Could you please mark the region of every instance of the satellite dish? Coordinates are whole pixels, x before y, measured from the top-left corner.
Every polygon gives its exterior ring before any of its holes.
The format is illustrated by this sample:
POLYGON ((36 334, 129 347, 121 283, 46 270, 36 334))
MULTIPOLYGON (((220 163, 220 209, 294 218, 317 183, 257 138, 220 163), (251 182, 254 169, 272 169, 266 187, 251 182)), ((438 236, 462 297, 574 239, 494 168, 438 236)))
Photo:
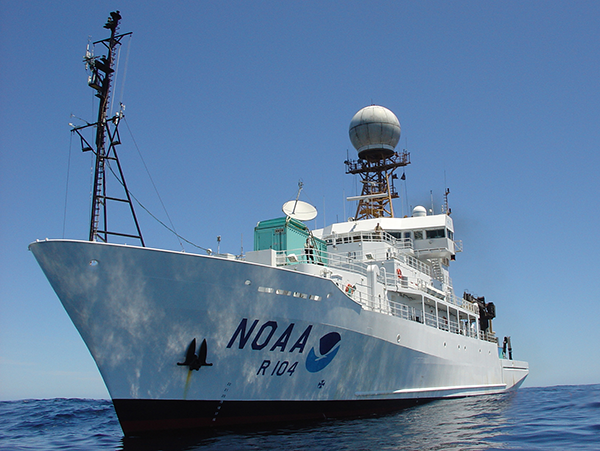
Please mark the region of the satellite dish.
POLYGON ((314 219, 317 215, 317 211, 315 207, 305 202, 298 200, 292 200, 285 203, 282 208, 283 212, 288 216, 294 219, 302 221, 308 221, 314 219))

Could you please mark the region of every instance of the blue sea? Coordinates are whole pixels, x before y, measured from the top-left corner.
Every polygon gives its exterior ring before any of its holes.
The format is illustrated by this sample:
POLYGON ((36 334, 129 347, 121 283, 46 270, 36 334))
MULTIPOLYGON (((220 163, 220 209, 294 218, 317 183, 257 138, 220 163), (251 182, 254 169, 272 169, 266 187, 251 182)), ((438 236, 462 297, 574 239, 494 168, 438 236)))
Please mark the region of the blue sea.
POLYGON ((277 427, 257 427, 238 430, 220 430, 207 433, 177 437, 144 439, 123 437, 117 418, 110 401, 83 399, 56 399, 9 401, 0 402, 0 449, 5 451, 20 450, 166 450, 170 451, 195 450, 492 450, 600 450, 600 389, 600 385, 561 386, 537 388, 525 388, 509 394, 438 401, 406 409, 390 415, 366 418, 281 425, 277 427))

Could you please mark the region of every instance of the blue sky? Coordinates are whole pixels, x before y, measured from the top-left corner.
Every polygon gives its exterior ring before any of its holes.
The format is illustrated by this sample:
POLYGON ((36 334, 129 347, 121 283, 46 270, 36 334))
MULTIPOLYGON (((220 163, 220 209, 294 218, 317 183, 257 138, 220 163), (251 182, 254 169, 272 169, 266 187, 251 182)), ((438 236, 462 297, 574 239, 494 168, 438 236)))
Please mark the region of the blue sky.
MULTIPOLYGON (((397 114, 403 129, 399 147, 410 150, 412 163, 405 171, 409 205, 434 203, 438 210, 447 184, 457 237, 465 246, 450 270, 458 295, 466 288, 497 304, 496 332, 512 336, 515 357, 531 362, 530 386, 600 382, 600 298, 592 282, 599 279, 600 242, 594 235, 600 221, 600 3, 540 1, 206 2, 96 2, 67 0, 59 2, 1 2, 0 29, 0 399, 108 396, 92 359, 27 247, 29 242, 46 237, 88 239, 91 155, 81 153, 77 140, 71 141, 69 122, 95 121, 95 102, 82 61, 89 34, 94 41, 108 36, 102 27, 110 11, 119 9, 123 17, 120 31, 135 33, 123 46, 114 98, 124 103, 128 128, 121 127, 123 145, 118 148, 130 190, 161 220, 168 221, 135 146, 134 139, 178 233, 202 247, 216 248, 216 235, 222 235, 221 252, 251 251, 255 223, 281 215, 281 204, 295 196, 299 179, 305 183, 302 197, 320 210, 312 228, 352 215, 353 205, 344 206, 343 196, 355 194, 355 181, 343 172, 345 156, 356 157, 347 134, 353 113, 372 103, 386 106, 397 114)), ((180 249, 177 239, 138 207, 142 230, 148 246, 180 249)))

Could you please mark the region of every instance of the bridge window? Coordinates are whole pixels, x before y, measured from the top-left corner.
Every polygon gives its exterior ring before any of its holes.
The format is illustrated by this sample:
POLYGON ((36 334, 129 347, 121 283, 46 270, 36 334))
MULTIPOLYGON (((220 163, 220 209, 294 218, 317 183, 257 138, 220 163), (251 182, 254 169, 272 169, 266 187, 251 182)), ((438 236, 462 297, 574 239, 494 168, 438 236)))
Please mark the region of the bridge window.
POLYGON ((445 229, 435 229, 433 230, 428 230, 426 231, 427 239, 445 238, 445 229))
POLYGON ((423 239, 423 231, 419 230, 420 231, 414 231, 414 238, 415 240, 419 240, 423 239))

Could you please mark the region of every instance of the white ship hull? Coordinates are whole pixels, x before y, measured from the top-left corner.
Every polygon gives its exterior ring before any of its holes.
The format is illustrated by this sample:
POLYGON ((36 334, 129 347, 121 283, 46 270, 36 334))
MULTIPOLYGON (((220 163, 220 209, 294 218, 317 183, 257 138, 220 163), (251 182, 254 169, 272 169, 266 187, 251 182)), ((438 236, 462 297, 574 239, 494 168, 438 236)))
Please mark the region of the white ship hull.
POLYGON ((528 363, 499 358, 496 343, 448 331, 380 311, 366 309, 346 294, 332 278, 293 267, 276 267, 232 259, 85 241, 54 240, 34 242, 29 246, 93 356, 107 387, 126 435, 166 430, 379 413, 431 399, 498 393, 518 387, 528 373, 528 363), (199 345, 206 339, 206 357, 194 346, 202 365, 196 370, 185 362, 188 347, 194 338, 199 345))

